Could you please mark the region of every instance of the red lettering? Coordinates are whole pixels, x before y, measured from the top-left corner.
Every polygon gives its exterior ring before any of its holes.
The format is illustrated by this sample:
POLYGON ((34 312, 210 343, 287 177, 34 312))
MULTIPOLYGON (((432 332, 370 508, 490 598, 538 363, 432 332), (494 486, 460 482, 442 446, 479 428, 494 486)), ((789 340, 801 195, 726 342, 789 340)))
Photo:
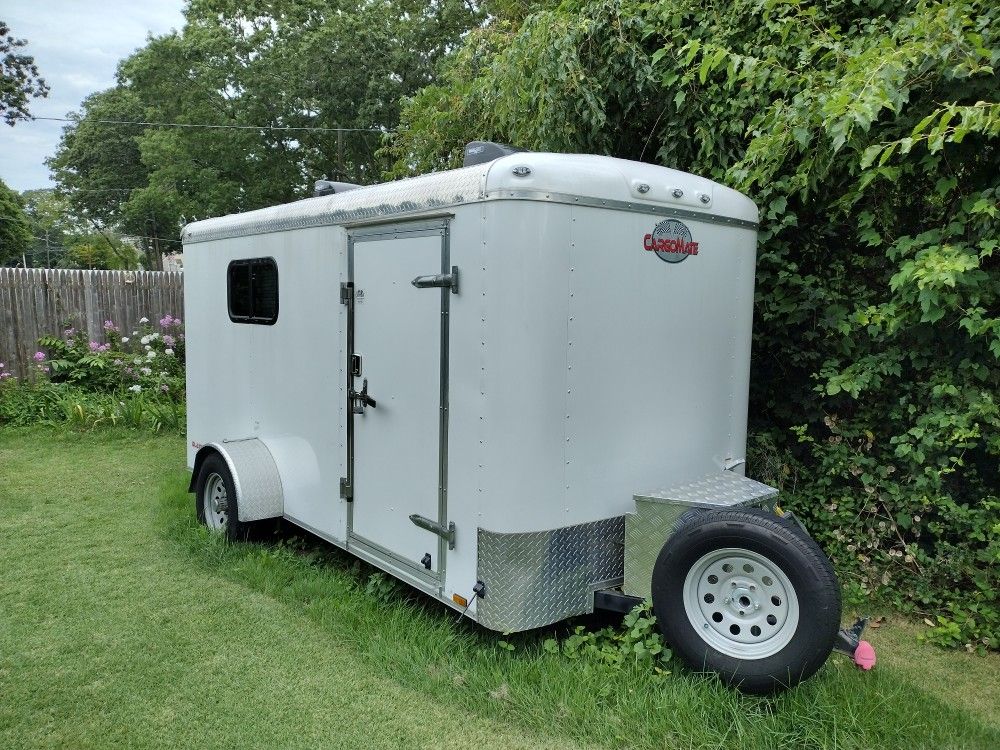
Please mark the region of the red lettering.
POLYGON ((682 238, 673 238, 655 237, 651 234, 646 234, 643 238, 643 248, 647 251, 677 253, 691 255, 697 255, 699 252, 699 243, 695 242, 687 242, 682 238))

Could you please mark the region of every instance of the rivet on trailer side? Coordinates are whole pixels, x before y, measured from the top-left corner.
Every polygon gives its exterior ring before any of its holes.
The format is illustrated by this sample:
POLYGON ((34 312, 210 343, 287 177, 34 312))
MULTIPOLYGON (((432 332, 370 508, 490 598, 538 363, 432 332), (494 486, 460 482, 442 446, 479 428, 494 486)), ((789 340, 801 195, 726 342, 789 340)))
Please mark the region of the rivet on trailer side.
POLYGON ((771 692, 797 683, 817 670, 836 646, 858 657, 861 629, 840 631, 840 589, 829 561, 797 520, 776 508, 776 490, 744 476, 752 314, 758 211, 749 198, 714 182, 667 168, 598 156, 518 152, 492 144, 472 143, 464 168, 366 187, 323 182, 312 199, 193 223, 184 230, 188 382, 188 457, 199 520, 231 538, 245 537, 254 522, 281 517, 383 569, 495 631, 522 631, 602 608, 625 609, 649 597, 666 638, 693 669, 712 671, 743 691, 771 692))

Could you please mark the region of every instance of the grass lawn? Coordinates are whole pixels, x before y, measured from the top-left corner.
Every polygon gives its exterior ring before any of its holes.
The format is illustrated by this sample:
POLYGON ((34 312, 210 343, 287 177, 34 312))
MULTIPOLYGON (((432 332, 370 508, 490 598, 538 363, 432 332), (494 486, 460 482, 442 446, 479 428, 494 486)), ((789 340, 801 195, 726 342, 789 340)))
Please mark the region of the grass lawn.
POLYGON ((881 657, 875 672, 865 675, 835 656, 817 676, 796 690, 771 700, 747 698, 679 669, 662 678, 636 667, 620 670, 542 652, 541 643, 552 631, 510 637, 513 653, 497 645, 500 638, 466 623, 456 626, 454 613, 401 587, 371 580, 371 569, 311 540, 267 545, 226 545, 195 525, 180 437, 76 432, 0 429, 0 748, 129 746, 417 748, 427 747, 816 748, 1000 748, 1000 657, 948 652, 915 643, 916 627, 891 620, 871 634, 881 657))

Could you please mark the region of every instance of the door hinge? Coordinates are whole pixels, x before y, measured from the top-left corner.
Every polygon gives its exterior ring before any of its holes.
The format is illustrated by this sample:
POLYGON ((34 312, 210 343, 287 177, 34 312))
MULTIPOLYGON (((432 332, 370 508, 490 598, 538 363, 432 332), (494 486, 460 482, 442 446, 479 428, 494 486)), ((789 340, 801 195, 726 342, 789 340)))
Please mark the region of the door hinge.
POLYGON ((340 303, 344 305, 349 304, 352 285, 352 282, 342 282, 340 285, 340 303))
POLYGON ((449 550, 453 550, 455 546, 456 527, 454 522, 449 522, 447 526, 417 514, 413 514, 408 517, 415 525, 423 529, 430 531, 447 540, 449 550))
POLYGON ((340 477, 340 497, 348 501, 352 501, 353 497, 353 489, 352 485, 348 483, 348 479, 345 477, 340 477))

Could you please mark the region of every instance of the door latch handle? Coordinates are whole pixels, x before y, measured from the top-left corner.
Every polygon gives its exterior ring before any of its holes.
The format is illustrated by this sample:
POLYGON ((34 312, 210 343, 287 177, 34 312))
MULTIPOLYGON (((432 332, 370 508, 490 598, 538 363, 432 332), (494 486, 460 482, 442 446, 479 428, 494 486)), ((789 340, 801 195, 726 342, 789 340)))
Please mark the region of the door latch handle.
POLYGON ((442 274, 419 276, 412 280, 412 285, 417 288, 427 288, 440 287, 449 288, 453 294, 457 294, 459 289, 459 270, 457 266, 452 266, 452 270, 450 274, 442 274))
POLYGON ((363 386, 361 392, 351 390, 350 395, 353 402, 353 411, 357 414, 363 414, 366 406, 376 408, 377 404, 376 400, 368 394, 368 382, 366 377, 363 381, 363 386))

